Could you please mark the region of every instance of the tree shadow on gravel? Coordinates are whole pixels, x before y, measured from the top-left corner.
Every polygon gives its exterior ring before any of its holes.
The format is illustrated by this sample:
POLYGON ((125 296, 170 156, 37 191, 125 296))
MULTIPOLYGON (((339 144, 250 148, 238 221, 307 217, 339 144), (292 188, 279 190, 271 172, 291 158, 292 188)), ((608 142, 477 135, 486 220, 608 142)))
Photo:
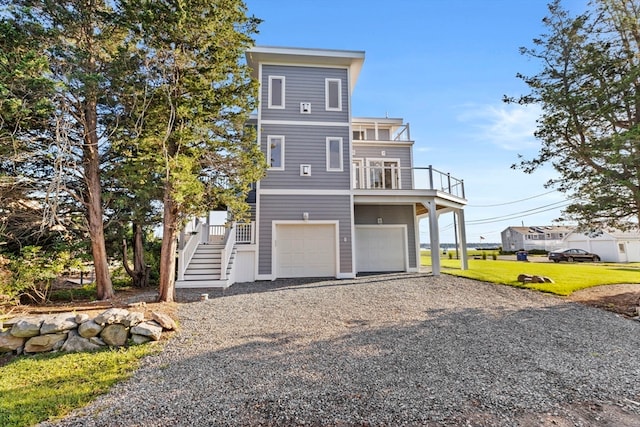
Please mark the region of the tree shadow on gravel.
POLYGON ((272 281, 261 281, 242 283, 237 283, 226 289, 214 288, 206 288, 176 289, 176 300, 182 303, 200 301, 200 294, 207 294, 209 298, 220 298, 239 295, 281 291, 286 290, 305 289, 369 285, 382 282, 386 283, 418 278, 427 278, 434 277, 429 274, 413 273, 381 273, 359 276, 354 279, 316 278, 279 279, 272 281))
POLYGON ((179 350, 197 355, 162 363, 162 369, 153 369, 153 363, 139 371, 123 391, 111 393, 128 397, 117 405, 103 404, 100 420, 110 420, 111 411, 143 413, 138 425, 163 425, 189 424, 198 419, 201 425, 330 426, 465 425, 498 426, 529 425, 640 425, 640 407, 635 405, 640 395, 640 365, 637 358, 640 336, 637 323, 574 304, 558 304, 547 307, 516 310, 488 311, 481 309, 425 310, 423 320, 385 326, 373 326, 359 318, 347 323, 329 339, 306 336, 284 324, 277 330, 262 334, 229 333, 213 342, 195 331, 193 335, 183 334, 167 345, 169 354, 179 350), (145 383, 156 384, 146 390, 145 383))

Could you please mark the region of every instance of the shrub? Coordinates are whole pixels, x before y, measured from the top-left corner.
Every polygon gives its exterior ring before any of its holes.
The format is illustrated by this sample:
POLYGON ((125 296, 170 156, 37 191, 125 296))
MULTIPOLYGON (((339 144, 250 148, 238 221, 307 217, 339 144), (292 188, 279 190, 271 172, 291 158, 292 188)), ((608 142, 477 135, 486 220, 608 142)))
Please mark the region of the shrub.
POLYGON ((42 303, 47 301, 52 283, 66 268, 75 267, 81 261, 72 259, 70 252, 65 250, 55 250, 45 251, 39 246, 26 246, 21 250, 19 255, 10 257, 6 267, 10 273, 9 280, 0 281, 0 294, 4 294, 14 301, 42 303))
POLYGON ((126 277, 114 278, 112 278, 112 285, 115 291, 116 290, 130 289, 133 285, 133 282, 131 278, 127 276, 126 277))
POLYGON ((161 249, 162 239, 154 238, 156 239, 150 239, 145 242, 146 260, 147 264, 151 266, 149 278, 149 284, 157 284, 159 280, 160 260, 160 255, 161 249))

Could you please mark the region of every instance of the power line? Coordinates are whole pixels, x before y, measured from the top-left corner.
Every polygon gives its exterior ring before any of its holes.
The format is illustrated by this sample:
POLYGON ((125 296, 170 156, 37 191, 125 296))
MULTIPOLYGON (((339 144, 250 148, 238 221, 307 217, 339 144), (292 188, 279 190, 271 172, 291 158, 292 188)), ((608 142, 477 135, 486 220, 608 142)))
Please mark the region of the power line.
MULTIPOLYGON (((465 225, 481 225, 495 223, 518 218, 534 215, 564 207, 569 205, 571 201, 563 200, 561 201, 518 212, 507 214, 502 216, 492 217, 475 220, 469 220, 465 221, 465 225)), ((453 222, 439 228, 441 232, 447 231, 453 228, 453 222)), ((522 200, 528 200, 545 194, 549 194, 550 192, 545 193, 522 200)))
POLYGON ((466 225, 476 225, 485 224, 503 221, 517 218, 527 216, 533 215, 557 209, 563 207, 567 206, 572 203, 567 201, 562 201, 532 209, 499 217, 495 217, 476 220, 466 221, 466 225))
MULTIPOLYGON (((563 201, 520 212, 514 213, 499 217, 495 217, 476 220, 465 221, 465 225, 481 225, 495 223, 504 221, 533 215, 557 209, 558 208, 566 206, 571 202, 563 201)), ((450 223, 444 227, 440 227, 440 232, 448 231, 453 228, 453 223, 450 223)))
POLYGON ((526 198, 513 201, 496 204, 486 205, 466 205, 469 207, 483 207, 481 208, 490 207, 497 207, 502 206, 509 205, 525 201, 540 197, 557 191, 558 190, 550 190, 550 191, 536 195, 532 196, 526 198))

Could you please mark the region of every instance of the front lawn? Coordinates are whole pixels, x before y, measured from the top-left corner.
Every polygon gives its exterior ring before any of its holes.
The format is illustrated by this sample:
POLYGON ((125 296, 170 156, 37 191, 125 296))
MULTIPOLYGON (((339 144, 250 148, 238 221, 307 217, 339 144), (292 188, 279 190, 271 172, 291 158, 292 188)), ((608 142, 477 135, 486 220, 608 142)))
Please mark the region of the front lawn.
MULTIPOLYGON (((636 263, 625 264, 603 263, 562 263, 532 262, 493 260, 489 257, 485 260, 481 259, 469 259, 469 269, 464 271, 460 269, 460 260, 441 258, 442 273, 454 275, 483 281, 533 289, 560 295, 569 295, 578 290, 601 285, 631 283, 640 283, 640 264, 636 263), (555 283, 528 283, 524 284, 517 281, 518 274, 524 274, 546 276, 552 279, 555 283)), ((423 252, 421 256, 422 265, 431 265, 430 254, 423 252)))
POLYGON ((84 406, 99 395, 107 392, 114 384, 127 378, 136 370, 142 357, 160 351, 160 346, 147 344, 116 350, 106 350, 90 353, 50 353, 31 356, 19 356, 0 368, 0 425, 8 427, 26 427, 48 420, 56 420, 66 415, 74 409, 84 406))

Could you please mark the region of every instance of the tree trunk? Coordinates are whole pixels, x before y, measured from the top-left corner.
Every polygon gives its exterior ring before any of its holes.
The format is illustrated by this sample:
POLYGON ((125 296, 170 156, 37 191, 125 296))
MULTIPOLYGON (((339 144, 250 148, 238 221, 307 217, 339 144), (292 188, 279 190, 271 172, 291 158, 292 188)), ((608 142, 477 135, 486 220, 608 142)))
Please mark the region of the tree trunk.
POLYGON ((83 171, 86 188, 84 198, 86 206, 88 226, 95 272, 98 300, 104 300, 112 298, 114 294, 110 276, 104 234, 103 214, 101 197, 100 164, 97 131, 97 109, 95 100, 90 100, 85 104, 84 119, 85 135, 83 149, 83 171))
MULTIPOLYGON (((163 233, 160 260, 159 295, 158 301, 163 302, 173 302, 175 299, 175 279, 176 257, 178 226, 177 228, 178 218, 178 209, 170 195, 170 188, 165 189, 164 204, 163 233)), ((166 184, 168 188, 170 184, 166 184)))
POLYGON ((123 265, 128 275, 132 278, 134 287, 147 287, 149 284, 149 268, 145 265, 145 260, 143 240, 143 227, 133 222, 132 226, 133 234, 133 260, 134 264, 133 269, 130 267, 127 258, 127 249, 126 240, 123 240, 123 265))
POLYGON ((134 240, 133 254, 134 258, 134 268, 138 277, 138 282, 137 286, 142 287, 146 287, 149 285, 148 280, 149 279, 148 272, 148 268, 145 262, 143 231, 143 227, 140 225, 135 223, 133 224, 134 240))

